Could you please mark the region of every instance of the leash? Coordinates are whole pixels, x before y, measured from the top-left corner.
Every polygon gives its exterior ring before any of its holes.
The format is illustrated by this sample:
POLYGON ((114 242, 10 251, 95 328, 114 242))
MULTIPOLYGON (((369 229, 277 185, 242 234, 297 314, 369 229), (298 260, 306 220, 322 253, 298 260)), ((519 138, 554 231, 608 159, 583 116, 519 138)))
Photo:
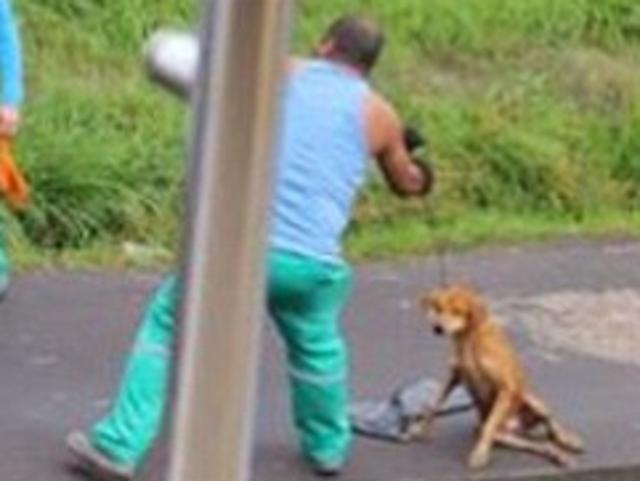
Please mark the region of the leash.
MULTIPOLYGON (((433 168, 433 163, 429 151, 428 139, 423 136, 414 128, 410 126, 406 126, 404 130, 404 139, 407 149, 428 178, 429 188, 432 192, 435 179, 433 168), (424 157, 424 161, 419 161, 424 157)), ((448 238, 439 235, 437 231, 438 218, 435 210, 433 201, 429 198, 426 205, 426 222, 435 231, 435 242, 434 247, 438 273, 438 281, 441 287, 445 287, 448 283, 449 272, 448 267, 448 259, 447 255, 449 245, 448 238)), ((424 278, 428 278, 426 274, 424 278)))
MULTIPOLYGON (((426 216, 427 224, 430 226, 434 233, 434 253, 436 262, 437 276, 437 282, 440 287, 446 287, 449 283, 450 270, 449 269, 449 240, 447 236, 440 234, 438 226, 438 217, 436 213, 433 201, 429 200, 428 199, 426 207, 426 216)), ((429 279, 426 271, 425 273, 425 278, 429 279)), ((428 270, 425 263, 425 271, 428 270)))

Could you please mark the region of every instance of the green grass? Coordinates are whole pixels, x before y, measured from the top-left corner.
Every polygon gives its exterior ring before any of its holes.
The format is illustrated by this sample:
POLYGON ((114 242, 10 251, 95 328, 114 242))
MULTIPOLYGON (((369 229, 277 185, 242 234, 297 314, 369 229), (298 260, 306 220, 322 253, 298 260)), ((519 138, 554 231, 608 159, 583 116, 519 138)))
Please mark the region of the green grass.
POLYGON ((503 245, 526 244, 566 238, 587 238, 609 240, 616 238, 636 237, 640 235, 640 212, 631 213, 619 211, 601 212, 579 221, 568 217, 548 215, 539 213, 515 214, 496 211, 491 212, 481 211, 466 213, 434 227, 428 219, 407 218, 378 225, 374 224, 362 229, 354 229, 349 235, 348 252, 351 258, 358 260, 387 259, 399 256, 429 254, 442 251, 457 251, 481 245, 503 245))
MULTIPOLYGON (((404 202, 391 198, 374 177, 357 208, 356 220, 347 238, 348 253, 358 259, 427 252, 443 240, 462 248, 488 242, 521 242, 561 235, 636 235, 640 230, 640 3, 632 0, 299 0, 294 41, 296 51, 305 52, 334 16, 353 10, 375 15, 387 30, 388 48, 373 82, 398 105, 403 117, 427 133, 438 176, 437 192, 427 201, 404 202)), ((180 235, 185 111, 180 104, 147 82, 140 66, 140 47, 150 31, 161 25, 188 25, 196 15, 193 1, 179 0, 15 0, 21 16, 28 75, 28 100, 17 152, 33 186, 34 206, 10 224, 10 241, 16 262, 24 267, 62 265, 138 266, 168 262, 180 235), (143 245, 132 253, 125 253, 124 245, 143 245)))

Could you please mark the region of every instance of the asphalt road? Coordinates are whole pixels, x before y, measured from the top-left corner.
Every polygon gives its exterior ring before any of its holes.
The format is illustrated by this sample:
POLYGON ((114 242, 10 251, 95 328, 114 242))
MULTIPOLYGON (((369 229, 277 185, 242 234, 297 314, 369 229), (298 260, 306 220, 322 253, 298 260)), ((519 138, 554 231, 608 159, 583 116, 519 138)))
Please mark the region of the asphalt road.
MULTIPOLYGON (((69 429, 85 426, 105 410, 119 372, 121 359, 133 332, 139 307, 157 278, 154 274, 128 273, 38 272, 19 277, 8 300, 0 306, 0 481, 69 481, 80 479, 69 470, 62 438, 69 429)), ((575 472, 564 473, 538 459, 508 452, 497 452, 490 468, 472 479, 531 479, 548 476, 564 479, 636 479, 640 463, 640 372, 638 364, 628 364, 535 343, 522 321, 514 320, 507 324, 536 386, 559 416, 585 436, 588 450, 575 472), (605 470, 624 468, 616 478, 605 470)), ((353 348, 354 397, 382 397, 397 384, 428 374, 441 377, 446 359, 445 343, 432 337, 420 323, 415 300, 420 293, 438 283, 438 265, 432 258, 393 264, 364 265, 357 270, 357 287, 344 324, 353 348)), ((466 280, 478 286, 493 303, 567 291, 593 295, 620 290, 640 291, 640 243, 626 242, 595 243, 567 242, 544 246, 493 249, 452 256, 449 261, 450 280, 466 280)), ((473 420, 468 414, 441 421, 433 443, 402 446, 360 439, 343 479, 347 481, 440 481, 470 479, 464 464, 470 445, 473 420)), ((287 413, 287 399, 278 343, 270 328, 266 328, 261 366, 254 479, 260 481, 313 479, 298 460, 291 439, 287 413)), ((162 455, 155 456, 148 472, 155 473, 162 468, 162 455)), ((587 326, 600 320, 596 317, 584 319, 587 326)))

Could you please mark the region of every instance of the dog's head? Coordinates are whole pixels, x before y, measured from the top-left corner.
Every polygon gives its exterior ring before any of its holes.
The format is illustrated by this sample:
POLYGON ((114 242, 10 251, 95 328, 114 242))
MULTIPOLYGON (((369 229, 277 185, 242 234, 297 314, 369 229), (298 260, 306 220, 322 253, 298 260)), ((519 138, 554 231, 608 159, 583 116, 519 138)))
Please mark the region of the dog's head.
POLYGON ((421 299, 421 306, 426 313, 430 314, 433 332, 437 335, 443 335, 456 336, 469 331, 486 320, 488 314, 486 306, 478 294, 471 287, 461 286, 451 286, 437 290, 425 295, 421 299))

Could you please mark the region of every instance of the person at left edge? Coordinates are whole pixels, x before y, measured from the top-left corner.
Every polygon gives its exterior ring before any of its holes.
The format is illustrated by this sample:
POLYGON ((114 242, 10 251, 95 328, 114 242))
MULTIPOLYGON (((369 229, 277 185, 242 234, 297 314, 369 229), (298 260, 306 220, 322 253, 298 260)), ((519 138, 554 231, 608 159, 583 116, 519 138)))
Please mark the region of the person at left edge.
MULTIPOLYGON (((17 25, 10 0, 0 0, 0 136, 11 137, 15 135, 18 129, 20 118, 20 105, 23 99, 23 77, 21 47, 17 25)), ((10 266, 4 243, 4 223, 0 215, 0 301, 6 295, 10 279, 10 266)))

